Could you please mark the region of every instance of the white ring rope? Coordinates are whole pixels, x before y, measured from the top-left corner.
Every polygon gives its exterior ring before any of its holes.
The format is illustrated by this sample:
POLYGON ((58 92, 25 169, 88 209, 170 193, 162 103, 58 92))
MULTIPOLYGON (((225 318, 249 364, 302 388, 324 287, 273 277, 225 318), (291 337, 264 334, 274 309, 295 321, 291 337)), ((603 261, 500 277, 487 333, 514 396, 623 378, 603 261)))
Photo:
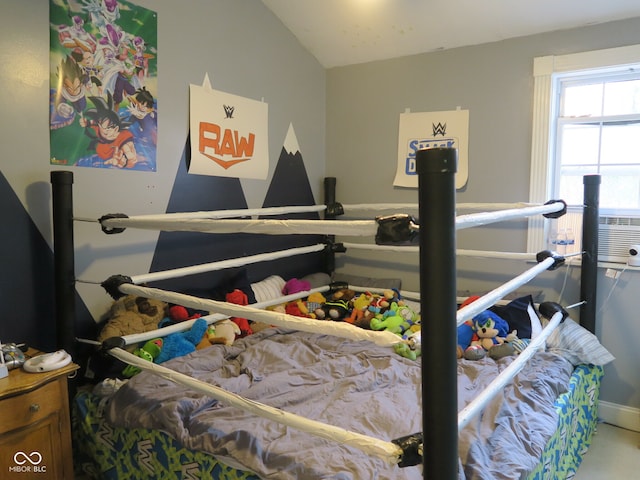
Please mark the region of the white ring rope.
MULTIPOLYGON (((311 205, 307 206, 266 207, 253 209, 236 209, 192 212, 180 212, 160 214, 139 215, 127 217, 134 219, 161 220, 169 220, 174 218, 185 219, 217 219, 256 216, 262 215, 266 216, 296 213, 305 213, 322 212, 326 210, 327 205, 311 205)), ((348 204, 342 205, 345 215, 352 211, 418 210, 418 204, 412 203, 374 204, 348 204)), ((456 210, 497 210, 528 207, 540 205, 529 203, 520 202, 518 203, 464 203, 456 204, 456 210)), ((72 219, 76 221, 97 223, 99 219, 77 216, 72 219)))
POLYGON ((523 208, 519 209, 509 209, 496 212, 486 212, 463 215, 456 217, 456 230, 458 230, 513 219, 531 216, 539 214, 546 214, 561 211, 566 205, 562 202, 555 202, 551 204, 523 208))
POLYGON ((326 248, 326 244, 317 244, 305 247, 300 247, 238 258, 203 264, 144 274, 130 277, 133 284, 140 284, 172 278, 182 277, 190 275, 241 266, 260 262, 273 260, 322 251, 326 248))
MULTIPOLYGON (((264 220, 189 218, 183 218, 176 216, 176 220, 167 220, 165 216, 157 216, 163 218, 153 219, 141 217, 119 218, 106 218, 101 221, 103 228, 135 228, 168 231, 188 231, 212 233, 242 233, 283 235, 290 234, 312 234, 358 236, 371 236, 377 233, 377 222, 373 220, 355 220, 347 221, 325 220, 278 220, 274 219, 264 220)), ((455 223, 457 230, 540 214, 557 212, 565 208, 565 204, 560 201, 552 204, 504 210, 495 212, 485 212, 458 216, 455 223)))
POLYGON ((220 313, 231 316, 246 318, 281 327, 313 333, 322 333, 357 341, 366 340, 381 346, 392 346, 403 341, 398 335, 387 331, 376 331, 363 329, 345 322, 324 321, 300 317, 273 311, 263 310, 250 306, 246 306, 195 297, 188 295, 124 283, 119 286, 119 291, 126 294, 132 294, 148 298, 153 298, 167 302, 206 311, 220 313))
POLYGON ((481 297, 477 300, 459 309, 457 313, 457 325, 459 326, 467 320, 472 318, 489 307, 493 305, 499 300, 526 283, 542 272, 548 269, 556 260, 552 257, 547 257, 541 262, 525 272, 500 286, 481 297))
MULTIPOLYGON (((482 251, 462 249, 456 249, 456 256, 462 256, 484 258, 507 259, 514 259, 530 261, 536 260, 536 253, 530 253, 509 252, 487 251, 482 251)), ((368 244, 349 242, 341 242, 346 249, 388 251, 402 253, 419 253, 419 246, 404 246, 368 244)))
POLYGON ((471 420, 476 415, 490 402, 492 398, 506 386, 524 366, 527 361, 532 357, 539 348, 543 346, 545 341, 562 320, 564 316, 562 312, 556 312, 547 325, 517 357, 510 365, 506 368, 471 402, 458 413, 458 431, 462 430, 471 420))
POLYGON ((320 437, 355 447, 366 453, 379 457, 391 464, 397 464, 403 452, 398 445, 320 422, 312 420, 248 399, 154 363, 142 359, 119 348, 108 350, 111 355, 125 362, 152 373, 177 384, 186 386, 219 400, 257 415, 320 437))
POLYGON ((133 228, 168 231, 187 231, 207 233, 235 233, 284 235, 293 234, 308 234, 362 236, 371 236, 376 234, 378 224, 373 220, 340 221, 332 220, 278 220, 274 219, 262 220, 222 219, 218 220, 200 219, 186 219, 167 221, 130 218, 108 218, 101 222, 104 228, 133 228))
MULTIPOLYGON (((158 220, 170 220, 175 218, 182 219, 218 219, 255 216, 262 215, 266 216, 296 213, 301 213, 322 212, 326 210, 326 205, 310 205, 308 206, 265 207, 254 209, 237 209, 191 212, 180 212, 160 214, 140 215, 128 217, 135 219, 158 220)), ((96 219, 83 217, 74 217, 74 221, 93 222, 100 222, 96 219)))
MULTIPOLYGON (((363 211, 388 211, 393 210, 397 211, 410 210, 418 211, 419 207, 418 203, 372 203, 370 204, 343 204, 342 207, 345 215, 352 212, 363 211)), ((538 203, 516 202, 514 203, 457 203, 455 206, 456 210, 480 210, 485 211, 523 208, 542 205, 538 203)))

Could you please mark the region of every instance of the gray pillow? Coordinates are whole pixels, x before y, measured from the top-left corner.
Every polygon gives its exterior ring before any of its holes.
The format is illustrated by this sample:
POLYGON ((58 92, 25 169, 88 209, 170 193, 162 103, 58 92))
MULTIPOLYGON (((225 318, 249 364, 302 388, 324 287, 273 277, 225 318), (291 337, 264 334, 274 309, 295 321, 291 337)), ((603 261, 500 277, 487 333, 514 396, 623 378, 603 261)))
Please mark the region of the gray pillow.
POLYGON ((384 289, 391 289, 400 290, 402 281, 398 278, 378 278, 355 275, 340 273, 335 272, 332 279, 335 282, 347 282, 349 285, 362 287, 384 289))
POLYGON ((605 365, 616 359, 599 341, 596 336, 574 321, 567 317, 564 322, 557 327, 546 340, 547 350, 559 354, 571 362, 574 366, 580 364, 605 365))

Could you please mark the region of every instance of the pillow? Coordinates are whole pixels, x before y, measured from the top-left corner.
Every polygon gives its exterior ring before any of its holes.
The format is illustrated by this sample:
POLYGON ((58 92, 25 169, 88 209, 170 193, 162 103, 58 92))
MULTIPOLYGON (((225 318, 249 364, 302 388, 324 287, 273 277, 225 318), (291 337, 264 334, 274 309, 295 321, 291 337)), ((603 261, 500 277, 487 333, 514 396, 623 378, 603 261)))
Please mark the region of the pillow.
POLYGON ((570 318, 566 318, 550 335, 546 341, 548 351, 561 355, 569 361, 575 366, 581 364, 605 365, 616 359, 599 341, 596 336, 570 318))
POLYGON ((283 278, 277 275, 272 275, 261 281, 251 284, 251 288, 255 296, 256 303, 259 303, 275 299, 283 296, 282 290, 286 282, 283 278))
POLYGON ((516 299, 504 306, 496 305, 490 307, 490 310, 497 314, 507 322, 509 326, 509 332, 516 330, 518 338, 525 339, 533 339, 538 336, 542 329, 542 325, 535 309, 533 299, 531 295, 527 295, 516 299))
POLYGON ((321 272, 310 274, 305 276, 301 279, 310 283, 312 289, 329 285, 331 281, 331 277, 327 273, 321 272))
POLYGON ((401 279, 397 278, 377 278, 355 275, 339 273, 334 273, 333 276, 332 281, 337 282, 345 282, 350 285, 359 287, 397 290, 401 290, 401 279))

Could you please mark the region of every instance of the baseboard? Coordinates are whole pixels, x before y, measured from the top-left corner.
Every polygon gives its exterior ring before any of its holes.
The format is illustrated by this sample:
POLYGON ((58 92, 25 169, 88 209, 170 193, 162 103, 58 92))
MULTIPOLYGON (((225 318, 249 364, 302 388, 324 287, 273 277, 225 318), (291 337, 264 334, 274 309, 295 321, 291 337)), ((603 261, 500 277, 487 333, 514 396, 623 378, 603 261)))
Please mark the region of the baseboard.
POLYGON ((602 421, 619 427, 638 432, 640 432, 640 409, 612 403, 604 401, 599 401, 599 416, 602 421))

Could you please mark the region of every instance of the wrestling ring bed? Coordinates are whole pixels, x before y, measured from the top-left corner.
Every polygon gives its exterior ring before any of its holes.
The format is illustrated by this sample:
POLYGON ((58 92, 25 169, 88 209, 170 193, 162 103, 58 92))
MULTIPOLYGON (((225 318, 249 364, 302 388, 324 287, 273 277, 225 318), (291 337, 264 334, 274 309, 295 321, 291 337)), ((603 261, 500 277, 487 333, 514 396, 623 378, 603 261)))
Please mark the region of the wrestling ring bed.
POLYGON ((102 229, 109 234, 135 228, 226 234, 320 235, 323 243, 137 276, 114 275, 101 284, 114 299, 130 296, 148 298, 204 312, 203 316, 140 334, 110 337, 102 340, 76 339, 73 330, 75 283, 74 263, 72 173, 52 172, 58 333, 63 347, 74 352, 78 341, 95 347, 99 354, 136 367, 141 372, 126 380, 108 379, 93 388, 79 388, 72 403, 76 478, 347 479, 515 479, 572 478, 587 449, 597 422, 598 392, 604 364, 613 359, 593 335, 595 320, 599 176, 585 176, 580 302, 566 308, 552 301, 534 305, 532 297, 502 300, 542 272, 565 268, 565 257, 549 250, 533 254, 456 251, 456 230, 537 215, 553 218, 567 210, 563 201, 456 216, 454 176, 457 152, 449 148, 418 151, 419 192, 418 219, 404 213, 353 221, 337 220, 349 207, 335 202, 335 178, 325 181, 325 206, 145 216, 107 215, 98 220, 102 229), (330 296, 346 288, 360 295, 381 295, 390 288, 333 281, 330 276, 336 256, 358 248, 417 252, 420 265, 420 292, 394 292, 418 313, 421 320, 401 334, 358 327, 348 322, 307 318, 276 310, 272 306, 307 299, 314 293, 330 296), (326 284, 318 283, 322 276, 309 271, 308 290, 270 295, 264 293, 286 281, 276 274, 250 284, 256 301, 242 305, 151 287, 158 280, 308 254, 326 256, 326 284), (214 345, 161 363, 145 360, 131 352, 150 340, 191 331, 203 321, 211 326, 238 316, 265 327, 228 345, 214 345), (500 358, 458 359, 459 328, 490 309, 512 320, 520 334, 517 352, 500 358), (524 261, 523 273, 466 305, 456 294, 456 255, 484 256, 524 261), (325 220, 252 219, 253 215, 285 215, 323 211, 325 220), (339 243, 337 237, 375 237, 374 245, 339 243), (572 320, 570 311, 579 305, 581 325, 572 320), (438 329, 428 329, 432 319, 438 319, 438 329))

